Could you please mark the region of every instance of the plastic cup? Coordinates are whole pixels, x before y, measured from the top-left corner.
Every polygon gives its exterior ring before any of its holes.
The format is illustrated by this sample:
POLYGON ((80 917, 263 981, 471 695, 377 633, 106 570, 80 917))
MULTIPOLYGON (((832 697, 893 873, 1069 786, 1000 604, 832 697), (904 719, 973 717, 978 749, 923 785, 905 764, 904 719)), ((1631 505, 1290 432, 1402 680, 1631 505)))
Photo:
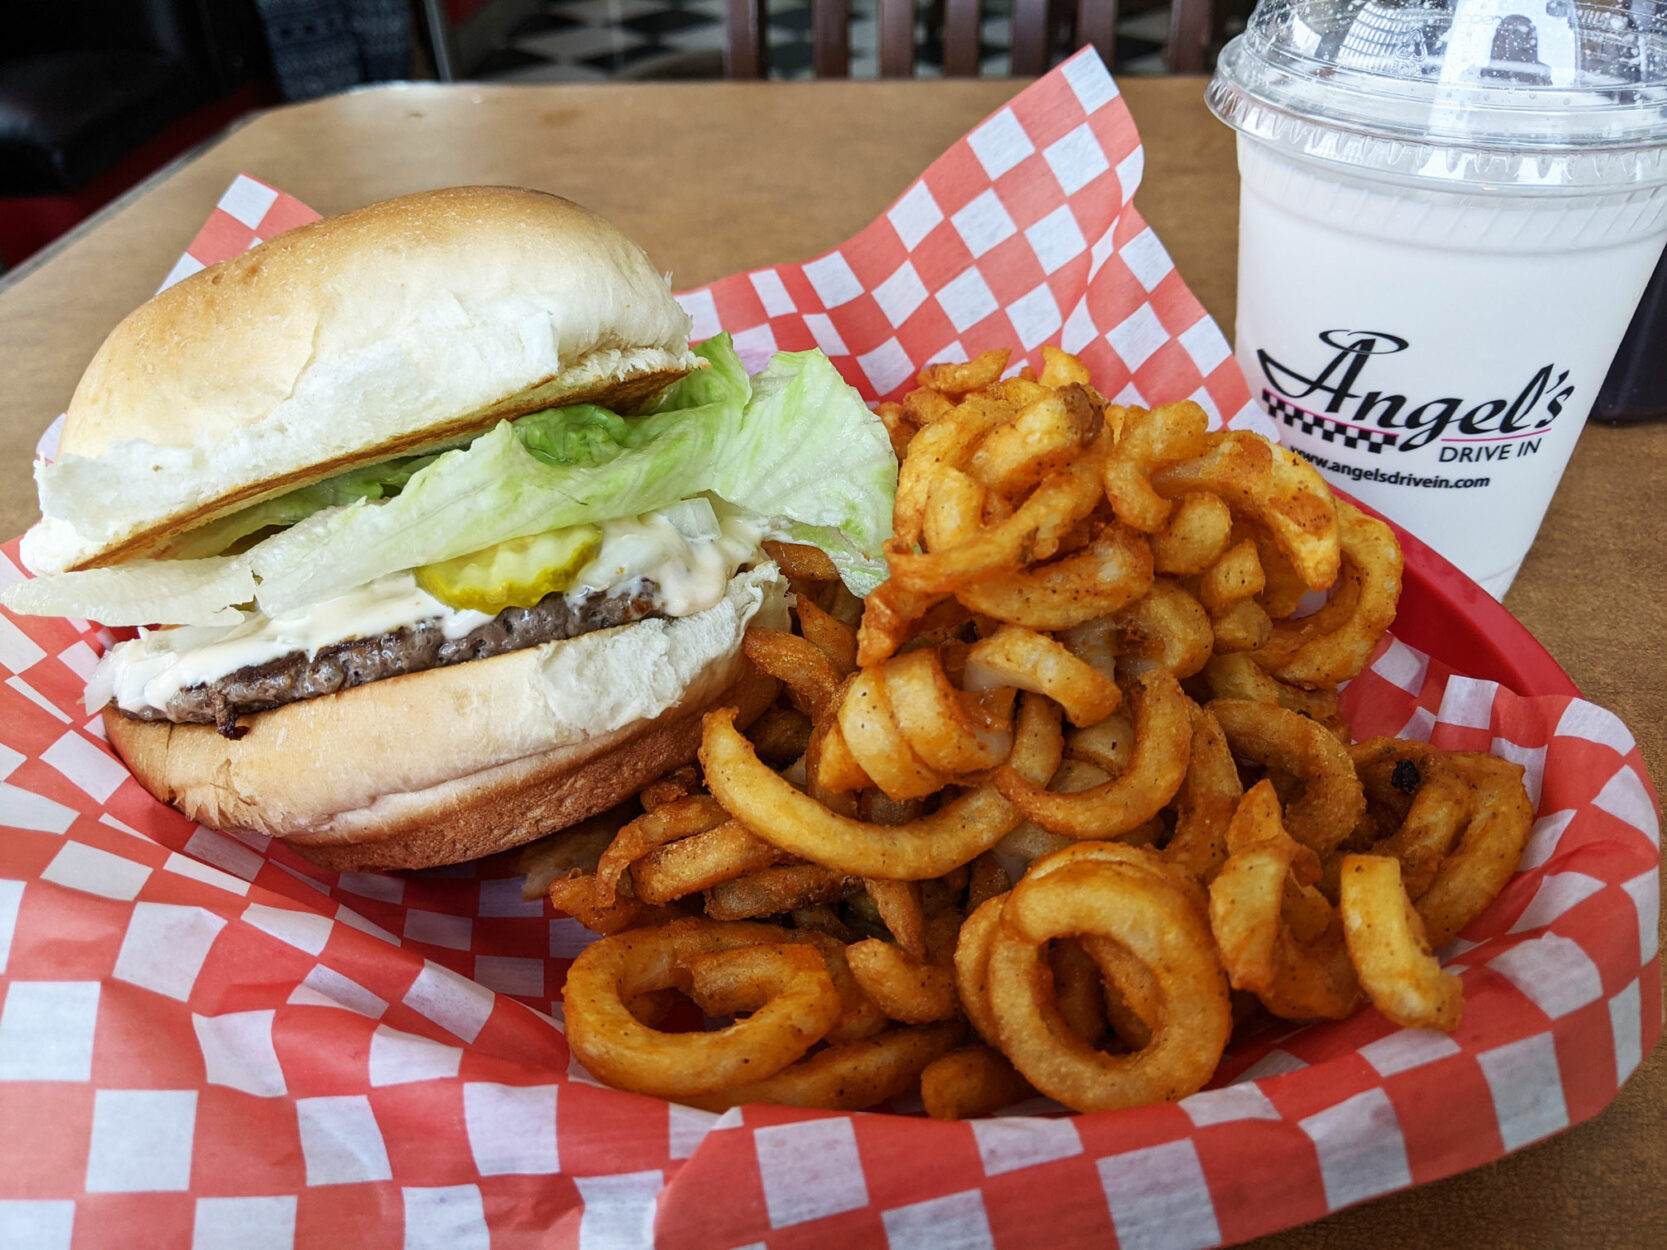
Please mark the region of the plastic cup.
POLYGON ((1566 0, 1458 0, 1454 4, 1263 0, 1245 33, 1225 48, 1207 98, 1215 113, 1237 129, 1241 190, 1237 359, 1281 437, 1334 482, 1434 546, 1496 597, 1503 596, 1526 555, 1667 236, 1667 0, 1602 5, 1566 0))

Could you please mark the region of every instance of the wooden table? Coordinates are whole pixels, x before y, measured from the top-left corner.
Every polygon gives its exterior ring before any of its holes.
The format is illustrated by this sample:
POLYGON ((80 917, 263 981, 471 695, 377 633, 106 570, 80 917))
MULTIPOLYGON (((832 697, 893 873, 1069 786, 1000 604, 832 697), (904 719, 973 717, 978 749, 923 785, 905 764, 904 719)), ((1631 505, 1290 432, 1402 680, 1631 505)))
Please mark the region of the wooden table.
MULTIPOLYGON (((674 84, 566 87, 416 86, 373 89, 264 114, 138 190, 0 287, 0 533, 15 534, 36 518, 28 469, 36 434, 64 405, 85 362, 118 319, 152 292, 233 176, 248 170, 326 213, 412 190, 476 181, 521 184, 557 191, 599 210, 643 243, 682 288, 750 267, 809 257, 842 241, 881 211, 929 161, 1023 84, 996 80, 926 83, 674 84)), ((1667 503, 1659 474, 1667 459, 1667 426, 1587 430, 1508 603, 1590 697, 1619 713, 1638 736, 1653 777, 1667 779, 1667 503)), ((1270 1248, 1667 1246, 1667 1048, 1660 1048, 1597 1119, 1483 1169, 1377 1201, 1259 1243, 1270 1248)), ((1145 182, 1136 200, 1207 309, 1229 330, 1234 314, 1237 183, 1231 132, 1206 113, 1200 79, 1130 79, 1123 87, 1146 144, 1145 182)))

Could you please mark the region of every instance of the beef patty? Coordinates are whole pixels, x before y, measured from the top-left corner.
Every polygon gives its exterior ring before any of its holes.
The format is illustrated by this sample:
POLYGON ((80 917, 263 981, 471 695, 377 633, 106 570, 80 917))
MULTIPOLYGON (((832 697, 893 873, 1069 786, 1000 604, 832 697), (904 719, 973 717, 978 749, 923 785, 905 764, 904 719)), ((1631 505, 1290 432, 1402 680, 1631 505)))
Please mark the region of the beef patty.
POLYGON ((214 681, 183 688, 168 700, 166 708, 121 713, 138 719, 213 724, 228 738, 242 737, 239 717, 386 678, 497 655, 661 615, 657 584, 641 578, 620 590, 588 595, 570 602, 562 592, 554 592, 528 608, 512 607, 460 638, 447 640, 437 620, 424 621, 376 637, 346 640, 309 653, 299 651, 236 670, 214 681))

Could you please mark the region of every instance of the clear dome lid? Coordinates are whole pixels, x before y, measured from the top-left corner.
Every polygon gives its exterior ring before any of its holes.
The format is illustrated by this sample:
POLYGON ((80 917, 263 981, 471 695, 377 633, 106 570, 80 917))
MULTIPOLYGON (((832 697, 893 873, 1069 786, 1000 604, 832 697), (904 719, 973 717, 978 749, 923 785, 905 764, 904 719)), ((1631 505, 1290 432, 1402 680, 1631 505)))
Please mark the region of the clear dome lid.
POLYGON ((1206 98, 1216 115, 1243 133, 1302 155, 1410 177, 1555 188, 1630 188, 1667 183, 1667 0, 1261 0, 1244 32, 1223 50, 1206 98))

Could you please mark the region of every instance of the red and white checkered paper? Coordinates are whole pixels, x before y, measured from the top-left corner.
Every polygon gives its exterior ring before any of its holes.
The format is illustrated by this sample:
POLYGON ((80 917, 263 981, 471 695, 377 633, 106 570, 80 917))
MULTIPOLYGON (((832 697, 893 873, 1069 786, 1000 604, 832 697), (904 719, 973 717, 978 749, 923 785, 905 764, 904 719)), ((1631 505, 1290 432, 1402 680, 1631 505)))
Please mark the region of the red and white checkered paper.
MULTIPOLYGON (((1391 641, 1344 699, 1357 734, 1398 733, 1523 762, 1538 816, 1524 863, 1502 897, 1443 954, 1466 983, 1466 1016, 1454 1035, 1401 1030, 1369 1008, 1344 1021, 1265 1034, 1230 1050, 1212 1089, 1178 1103, 1086 1116, 1032 1113, 950 1125, 902 1114, 833 1114, 759 1105, 718 1116, 600 1087, 572 1062, 560 1026, 560 980, 589 933, 542 902, 522 902, 512 856, 401 876, 325 873, 278 844, 199 828, 151 799, 110 754, 80 692, 106 637, 85 622, 0 616, 0 1173, 0 1246, 326 1247, 877 1245, 1198 1247, 1248 1238, 1493 1159, 1597 1113, 1655 1043, 1661 1029, 1657 806, 1632 737, 1612 713, 1569 696, 1520 697, 1391 641)), ((941 157, 883 217, 827 257, 729 278, 681 297, 701 335, 728 328, 754 364, 771 350, 821 346, 870 399, 901 390, 919 365, 996 345, 1060 343, 1086 358, 1103 388, 1136 402, 1192 396, 1218 417, 1254 420, 1227 346, 1130 204, 1142 161, 1134 127, 1101 63, 1085 53, 1032 86, 941 157)), ((232 185, 173 278, 312 217, 299 203, 245 176, 232 185)), ((0 582, 20 577, 14 542, 0 559, 0 582)))

